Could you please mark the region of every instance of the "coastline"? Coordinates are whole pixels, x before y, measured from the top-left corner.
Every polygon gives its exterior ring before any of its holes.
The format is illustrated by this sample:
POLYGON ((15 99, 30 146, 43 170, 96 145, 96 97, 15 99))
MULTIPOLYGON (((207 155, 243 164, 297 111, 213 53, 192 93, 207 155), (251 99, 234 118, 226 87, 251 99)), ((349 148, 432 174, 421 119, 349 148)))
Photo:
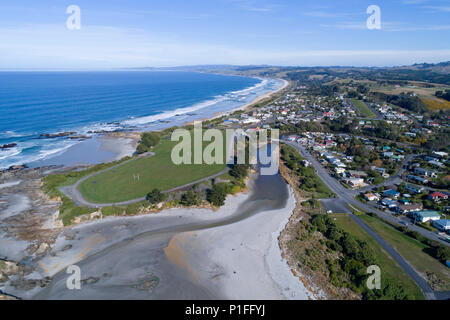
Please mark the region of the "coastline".
MULTIPOLYGON (((90 165, 117 160, 123 157, 133 155, 131 149, 137 145, 135 135, 145 131, 157 131, 176 126, 184 126, 200 120, 212 120, 218 117, 240 110, 244 110, 282 90, 288 86, 289 82, 285 80, 277 78, 271 78, 270 81, 283 81, 283 85, 276 89, 259 95, 251 101, 230 109, 229 104, 233 101, 228 101, 224 106, 219 105, 212 108, 205 106, 195 111, 188 111, 193 107, 185 108, 187 113, 182 112, 177 114, 176 110, 168 111, 171 116, 164 120, 156 120, 147 124, 142 127, 134 127, 131 123, 127 125, 128 120, 112 124, 120 126, 116 130, 100 132, 94 131, 93 135, 74 144, 61 150, 61 151, 44 158, 24 163, 31 167, 42 167, 52 165, 62 165, 67 167, 79 165, 90 165), (124 138, 132 138, 129 140, 117 140, 117 146, 113 143, 108 143, 108 138, 120 135, 124 138), (219 108, 224 110, 215 112, 213 108, 219 108), (121 128, 121 124, 126 125, 121 128)), ((231 94, 241 92, 248 89, 230 93, 231 94)), ((86 133, 81 132, 76 134, 84 135, 86 133)), ((206 101, 199 104, 207 103, 206 101)), ((257 88, 257 86, 251 88, 257 88)))
MULTIPOLYGON (((255 99, 250 102, 243 105, 235 108, 231 110, 218 112, 216 113, 210 118, 200 119, 203 120, 213 120, 224 116, 229 115, 237 111, 245 111, 263 100, 271 98, 271 96, 280 92, 286 88, 290 85, 290 82, 286 80, 277 78, 278 80, 282 80, 284 82, 283 86, 282 86, 276 90, 268 92, 255 98, 255 99)), ((191 124, 194 122, 190 122, 186 124, 191 124)))
MULTIPOLYGON (((56 241, 39 252, 42 244, 34 254, 38 262, 37 268, 32 274, 42 281, 48 277, 55 277, 56 284, 42 291, 37 287, 25 292, 6 286, 3 291, 28 299, 34 298, 66 299, 83 298, 114 298, 114 293, 108 294, 94 290, 77 297, 65 290, 65 267, 75 263, 85 263, 92 264, 102 252, 110 252, 102 260, 97 260, 98 266, 87 268, 93 274, 86 279, 99 278, 94 272, 115 264, 113 259, 119 259, 124 253, 108 257, 111 251, 121 250, 116 247, 128 246, 129 241, 146 238, 149 244, 155 243, 159 249, 154 254, 161 257, 161 266, 165 267, 164 271, 156 269, 155 274, 167 273, 160 294, 152 293, 151 298, 175 298, 208 299, 212 298, 233 299, 316 299, 314 293, 298 279, 283 257, 279 242, 279 238, 290 218, 295 207, 295 199, 290 185, 286 202, 282 208, 272 209, 263 206, 256 214, 235 221, 223 222, 232 218, 247 204, 254 205, 259 201, 251 200, 251 193, 227 197, 226 204, 218 210, 183 208, 168 209, 156 214, 149 214, 132 217, 109 217, 103 220, 91 221, 59 230, 56 241), (170 275, 182 282, 181 286, 187 292, 192 292, 193 296, 171 296, 170 289, 179 284, 167 279, 170 275), (159 231, 169 229, 166 233, 159 231), (155 239, 154 232, 159 234, 155 239), (229 255, 233 251, 237 255, 229 255)), ((102 150, 116 153, 116 159, 130 152, 131 144, 136 144, 140 133, 134 131, 102 134, 97 140, 101 140, 102 150), (129 135, 135 135, 133 140, 129 135)), ((237 109, 243 110, 279 92, 288 86, 289 82, 285 81, 283 86, 278 89, 260 96, 237 109)), ((142 262, 149 257, 141 258, 142 252, 137 244, 126 252, 142 262)), ((148 295, 131 294, 130 299, 139 298, 144 299, 149 298, 148 292, 143 292, 148 295)), ((115 276, 108 276, 118 281, 124 281, 120 273, 115 276)), ((128 273, 134 269, 123 266, 121 273, 128 273)), ((142 266, 138 266, 137 273, 142 272, 142 266)))
POLYGON ((274 210, 264 204, 266 200, 256 200, 254 196, 256 191, 253 178, 249 181, 250 192, 227 197, 225 205, 217 210, 193 208, 177 208, 164 210, 157 214, 150 214, 131 217, 110 217, 100 220, 83 223, 63 230, 49 250, 37 259, 37 268, 32 274, 39 279, 53 278, 49 286, 43 289, 36 287, 31 290, 18 290, 10 286, 2 288, 5 292, 28 299, 112 299, 120 297, 124 299, 315 299, 314 294, 297 279, 282 256, 278 241, 279 236, 289 219, 295 206, 295 200, 291 187, 287 193, 288 198, 283 206, 274 210), (74 263, 82 269, 82 290, 67 290, 65 269, 74 263), (158 278, 158 283, 150 290, 136 290, 147 273, 158 278), (249 216, 239 216, 255 204, 259 209, 249 216), (123 263, 124 254, 130 263, 123 263))

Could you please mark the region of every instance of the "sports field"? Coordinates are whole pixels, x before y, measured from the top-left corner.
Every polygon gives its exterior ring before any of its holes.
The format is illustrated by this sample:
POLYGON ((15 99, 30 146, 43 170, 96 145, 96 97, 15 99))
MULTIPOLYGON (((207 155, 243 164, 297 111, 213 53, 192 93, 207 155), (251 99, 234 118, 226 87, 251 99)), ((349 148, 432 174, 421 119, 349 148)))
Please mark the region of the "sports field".
POLYGON ((142 197, 155 188, 157 188, 163 191, 189 183, 215 174, 225 169, 226 164, 187 164, 175 165, 171 159, 171 154, 172 148, 178 143, 168 140, 162 140, 160 144, 153 148, 154 156, 141 158, 124 164, 120 166, 90 178, 80 184, 79 190, 87 201, 98 203, 112 203, 136 199, 142 197))
POLYGON ((359 111, 361 116, 364 117, 371 118, 375 118, 376 116, 364 102, 360 100, 352 98, 351 101, 352 99, 353 104, 357 107, 359 111))

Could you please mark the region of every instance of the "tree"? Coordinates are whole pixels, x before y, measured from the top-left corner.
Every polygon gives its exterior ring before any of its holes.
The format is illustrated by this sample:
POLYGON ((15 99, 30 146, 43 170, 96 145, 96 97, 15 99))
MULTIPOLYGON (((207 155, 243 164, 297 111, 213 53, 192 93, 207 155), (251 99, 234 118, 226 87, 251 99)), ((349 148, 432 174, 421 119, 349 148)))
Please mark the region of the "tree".
POLYGON ((224 204, 227 194, 226 185, 222 183, 217 183, 219 184, 214 184, 212 188, 207 191, 207 200, 214 205, 218 207, 222 206, 224 204))
POLYGON ((182 205, 189 206, 193 206, 198 205, 200 204, 202 200, 200 194, 191 189, 187 191, 182 194, 180 202, 182 205))
POLYGON ((151 192, 147 194, 146 199, 152 204, 154 204, 162 202, 166 197, 166 195, 162 193, 159 189, 156 188, 151 191, 151 192))
POLYGON ((231 167, 229 174, 234 177, 240 180, 241 179, 245 178, 247 175, 248 170, 249 166, 245 164, 233 164, 231 167))
POLYGON ((152 132, 146 132, 141 135, 141 140, 136 150, 139 154, 144 153, 150 151, 151 148, 159 143, 160 139, 160 138, 159 134, 152 132))
POLYGON ((435 257, 441 261, 444 262, 450 259, 450 248, 446 247, 440 245, 440 246, 435 249, 435 257))

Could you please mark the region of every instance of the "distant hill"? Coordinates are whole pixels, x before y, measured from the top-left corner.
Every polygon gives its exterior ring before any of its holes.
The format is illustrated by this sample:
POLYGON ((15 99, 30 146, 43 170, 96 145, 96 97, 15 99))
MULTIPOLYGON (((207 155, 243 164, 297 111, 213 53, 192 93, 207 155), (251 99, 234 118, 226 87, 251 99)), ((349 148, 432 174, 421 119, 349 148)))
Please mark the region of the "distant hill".
POLYGON ((427 63, 416 64, 409 66, 383 67, 363 67, 341 66, 319 66, 313 67, 291 66, 248 65, 244 66, 230 65, 208 65, 184 66, 161 68, 155 68, 147 67, 134 69, 151 70, 170 70, 189 71, 230 74, 250 76, 273 77, 280 77, 300 81, 314 81, 325 82, 350 77, 354 79, 358 79, 399 81, 418 81, 450 85, 450 61, 433 64, 427 63))

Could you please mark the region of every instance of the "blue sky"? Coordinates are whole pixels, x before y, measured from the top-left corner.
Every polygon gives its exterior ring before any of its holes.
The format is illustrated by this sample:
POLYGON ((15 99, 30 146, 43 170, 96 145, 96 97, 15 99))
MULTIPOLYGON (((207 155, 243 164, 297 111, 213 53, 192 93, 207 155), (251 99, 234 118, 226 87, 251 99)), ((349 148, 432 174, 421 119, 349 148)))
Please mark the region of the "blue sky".
POLYGON ((450 61, 450 0, 339 0, 316 0, 312 1, 292 0, 279 1, 267 0, 102 0, 3 0, 0 4, 0 69, 98 69, 128 67, 193 65, 200 64, 258 64, 311 66, 320 65, 384 66, 412 64, 418 62, 450 61), (68 30, 66 26, 67 15, 66 10, 69 5, 78 5, 81 10, 81 30, 68 30), (381 10, 381 30, 368 30, 366 26, 367 15, 366 10, 369 5, 378 5, 381 10))

